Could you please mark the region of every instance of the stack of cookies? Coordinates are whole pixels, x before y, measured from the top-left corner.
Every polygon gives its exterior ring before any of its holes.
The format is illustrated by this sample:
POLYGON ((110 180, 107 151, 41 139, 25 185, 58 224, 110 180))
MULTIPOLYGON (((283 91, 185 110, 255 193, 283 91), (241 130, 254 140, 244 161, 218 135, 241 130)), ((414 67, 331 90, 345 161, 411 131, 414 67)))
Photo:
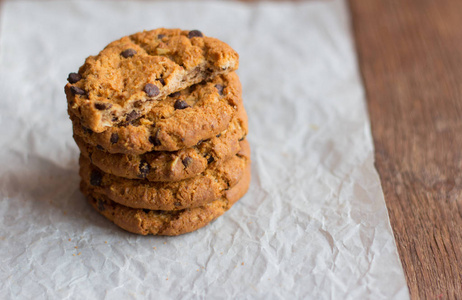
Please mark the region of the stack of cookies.
POLYGON ((176 235, 193 231, 202 227, 221 215, 246 193, 250 180, 250 149, 245 137, 247 133, 247 117, 243 106, 241 86, 238 76, 234 72, 238 66, 238 54, 224 42, 205 36, 198 30, 186 31, 164 28, 133 34, 111 43, 96 56, 88 57, 78 73, 70 73, 65 88, 68 104, 68 111, 73 124, 74 139, 81 151, 80 161, 81 190, 95 209, 108 219, 125 230, 139 234, 176 235))

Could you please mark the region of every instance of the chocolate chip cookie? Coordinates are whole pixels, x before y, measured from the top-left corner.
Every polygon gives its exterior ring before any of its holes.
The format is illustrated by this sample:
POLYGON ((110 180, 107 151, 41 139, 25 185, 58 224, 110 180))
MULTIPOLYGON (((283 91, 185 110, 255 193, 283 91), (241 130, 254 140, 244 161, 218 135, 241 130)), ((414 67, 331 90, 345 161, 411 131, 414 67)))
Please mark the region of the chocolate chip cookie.
POLYGON ((130 208, 112 201, 106 196, 97 193, 84 188, 83 192, 94 209, 118 226, 130 232, 145 235, 149 234, 158 235, 166 235, 173 236, 191 232, 203 227, 224 213, 245 194, 248 189, 250 181, 250 164, 248 164, 244 173, 240 181, 232 188, 226 191, 223 196, 219 199, 199 207, 173 211, 167 211, 140 209, 130 208))
POLYGON ((132 179, 146 179, 150 181, 178 181, 193 177, 204 171, 211 162, 218 161, 224 161, 235 155, 240 149, 240 145, 239 141, 245 136, 245 132, 240 127, 236 130, 233 128, 229 128, 218 136, 203 142, 193 147, 187 148, 172 152, 158 151, 154 151, 138 155, 128 154, 113 154, 106 152, 103 148, 92 146, 86 143, 78 136, 74 134, 74 138, 82 154, 90 159, 93 164, 104 172, 121 177, 132 179))
POLYGON ((196 207, 220 198, 226 190, 233 187, 241 178, 247 165, 250 163, 250 150, 247 140, 240 142, 241 146, 241 150, 233 157, 221 163, 215 162, 211 163, 207 169, 202 173, 192 178, 175 182, 153 182, 145 180, 136 180, 119 177, 105 173, 90 163, 89 159, 84 156, 80 157, 80 175, 82 179, 82 185, 83 189, 87 189, 106 196, 110 199, 120 204, 134 208, 139 208, 157 210, 180 210, 186 208, 196 207))
MULTIPOLYGON (((101 133, 114 126, 124 124, 130 124, 139 117, 145 115, 161 102, 169 95, 173 94, 190 86, 222 74, 226 74, 238 69, 238 54, 227 44, 211 37, 207 37, 197 30, 187 31, 176 29, 162 29, 140 32, 120 39, 109 44, 98 55, 88 57, 78 72, 69 74, 68 83, 65 88, 70 113, 79 118, 82 125, 94 132, 101 133)), ((151 134, 153 144, 157 147, 158 141, 167 143, 160 146, 155 150, 176 150, 184 146, 178 146, 171 149, 170 143, 175 144, 176 139, 184 138, 188 140, 189 136, 183 136, 181 131, 173 132, 172 140, 163 140, 168 133, 159 128, 159 133, 156 131, 151 134)), ((176 98, 172 104, 179 110, 185 109, 191 105, 188 99, 176 98)), ((225 128, 209 128, 218 133, 225 128)), ((222 123, 212 123, 218 127, 222 123)))
MULTIPOLYGON (((212 162, 225 160, 239 151, 240 148, 239 141, 244 139, 247 133, 247 116, 245 111, 242 106, 238 106, 238 113, 227 129, 219 134, 192 147, 172 152, 161 152, 155 151, 138 154, 142 150, 130 149, 136 154, 113 154, 109 153, 99 144, 94 146, 86 142, 95 143, 95 138, 96 134, 91 134, 81 129, 78 124, 74 124, 74 138, 81 151, 84 156, 91 158, 93 164, 105 172, 111 174, 122 177, 134 179, 137 178, 146 179, 152 181, 176 181, 192 177, 204 171, 208 164, 212 162)), ((118 144, 106 143, 102 140, 103 144, 111 151, 126 150, 125 148, 118 148, 118 144)))
POLYGON ((139 154, 151 151, 174 151, 184 148, 191 147, 203 140, 209 139, 225 130, 236 115, 240 124, 246 127, 246 117, 241 98, 241 85, 235 72, 229 74, 215 77, 212 81, 198 84, 169 96, 165 99, 157 102, 147 114, 128 123, 121 123, 109 128, 105 132, 98 133, 84 127, 79 119, 70 111, 70 115, 74 128, 74 133, 82 137, 86 142, 95 146, 99 145, 111 153, 122 153, 139 154))

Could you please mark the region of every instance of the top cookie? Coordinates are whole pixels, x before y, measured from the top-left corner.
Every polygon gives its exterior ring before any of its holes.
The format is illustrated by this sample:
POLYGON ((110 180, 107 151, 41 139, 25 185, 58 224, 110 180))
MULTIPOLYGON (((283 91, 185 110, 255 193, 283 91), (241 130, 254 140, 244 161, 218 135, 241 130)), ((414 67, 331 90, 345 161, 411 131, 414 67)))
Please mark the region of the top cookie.
POLYGON ((113 125, 131 121, 147 112, 160 101, 168 95, 186 88, 201 81, 208 80, 220 74, 226 74, 238 68, 238 55, 229 45, 214 38, 203 36, 198 30, 188 31, 183 31, 179 29, 162 29, 140 32, 120 39, 111 43, 96 56, 88 57, 78 73, 71 73, 68 79, 69 83, 65 87, 70 112, 81 120, 82 125, 96 132, 102 132, 113 125))

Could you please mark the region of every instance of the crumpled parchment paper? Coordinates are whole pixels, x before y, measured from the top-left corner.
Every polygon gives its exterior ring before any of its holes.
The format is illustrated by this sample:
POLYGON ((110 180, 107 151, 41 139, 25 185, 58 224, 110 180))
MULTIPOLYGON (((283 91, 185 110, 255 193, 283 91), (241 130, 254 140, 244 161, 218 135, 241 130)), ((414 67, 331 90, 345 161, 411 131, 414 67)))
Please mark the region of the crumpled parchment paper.
POLYGON ((408 292, 390 226, 378 176, 373 166, 373 149, 362 84, 360 80, 346 4, 342 1, 265 3, 219 2, 146 2, 10 1, 1 8, 0 57, 0 137, 0 298, 111 299, 177 298, 328 299, 371 299, 408 298, 408 292), (122 231, 93 210, 78 191, 78 151, 72 139, 71 123, 68 119, 63 89, 68 73, 76 71, 88 55, 95 54, 109 42, 127 34, 159 27, 177 27, 202 30, 205 34, 225 40, 240 53, 240 77, 243 85, 245 105, 249 114, 253 177, 249 193, 226 214, 205 228, 193 233, 177 237, 142 237, 122 231))

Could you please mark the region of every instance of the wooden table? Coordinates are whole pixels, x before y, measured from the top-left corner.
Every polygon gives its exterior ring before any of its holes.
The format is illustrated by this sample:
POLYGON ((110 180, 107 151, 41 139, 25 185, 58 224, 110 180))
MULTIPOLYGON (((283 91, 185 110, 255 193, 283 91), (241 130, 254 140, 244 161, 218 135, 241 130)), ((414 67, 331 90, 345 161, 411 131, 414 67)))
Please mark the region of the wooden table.
POLYGON ((361 71, 365 85, 375 147, 376 167, 380 175, 392 226, 412 299, 462 299, 462 69, 462 0, 349 0, 361 71))
POLYGON ((349 0, 361 71, 365 85, 375 147, 376 164, 381 180, 394 234, 412 298, 447 299, 462 299, 462 150, 462 134, 458 134, 458 130, 462 130, 462 0, 349 0))

